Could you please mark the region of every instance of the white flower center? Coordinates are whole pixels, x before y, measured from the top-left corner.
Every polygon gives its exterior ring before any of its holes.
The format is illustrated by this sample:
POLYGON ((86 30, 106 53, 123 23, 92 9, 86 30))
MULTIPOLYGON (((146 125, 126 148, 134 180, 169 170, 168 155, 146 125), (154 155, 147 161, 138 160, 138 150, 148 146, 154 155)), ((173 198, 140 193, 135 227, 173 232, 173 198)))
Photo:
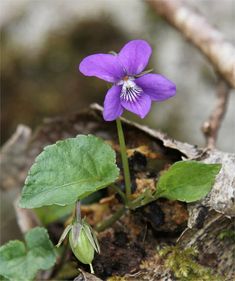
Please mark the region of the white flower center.
POLYGON ((121 95, 120 96, 124 101, 131 102, 136 102, 136 101, 141 94, 142 90, 139 86, 137 86, 135 82, 133 77, 124 77, 124 79, 119 82, 118 81, 118 85, 122 85, 121 95))

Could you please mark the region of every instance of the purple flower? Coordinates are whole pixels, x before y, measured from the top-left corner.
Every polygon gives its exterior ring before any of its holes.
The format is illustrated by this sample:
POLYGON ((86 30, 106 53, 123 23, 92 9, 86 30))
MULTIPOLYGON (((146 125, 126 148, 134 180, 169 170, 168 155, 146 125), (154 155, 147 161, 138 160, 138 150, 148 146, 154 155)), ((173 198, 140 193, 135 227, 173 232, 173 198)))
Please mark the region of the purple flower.
POLYGON ((152 101, 161 102, 175 95, 176 89, 176 85, 160 74, 146 74, 142 73, 148 63, 150 56, 152 52, 151 48, 147 42, 143 40, 133 40, 126 44, 117 55, 107 54, 95 54, 84 58, 80 64, 79 69, 85 76, 95 76, 106 81, 114 84, 108 91, 105 98, 103 116, 106 121, 113 121, 122 115, 124 109, 132 112, 143 118, 147 115, 150 110, 152 101))

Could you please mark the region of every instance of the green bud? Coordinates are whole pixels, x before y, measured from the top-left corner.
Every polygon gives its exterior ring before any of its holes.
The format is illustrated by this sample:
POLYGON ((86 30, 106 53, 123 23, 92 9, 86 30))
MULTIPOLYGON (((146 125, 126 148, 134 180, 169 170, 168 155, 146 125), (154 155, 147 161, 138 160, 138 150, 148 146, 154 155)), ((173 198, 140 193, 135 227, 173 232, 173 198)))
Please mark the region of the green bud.
POLYGON ((69 240, 71 248, 74 254, 77 258, 80 261, 85 264, 91 264, 92 261, 94 257, 94 254, 95 250, 93 246, 88 238, 87 234, 84 227, 81 227, 81 228, 77 237, 76 236, 76 229, 74 232, 74 225, 73 227, 69 234, 69 240))
POLYGON ((91 273, 94 273, 92 265, 92 262, 94 258, 94 255, 95 251, 99 253, 100 251, 99 245, 95 234, 93 230, 90 225, 85 222, 85 220, 82 220, 81 223, 77 222, 73 223, 72 228, 69 234, 69 240, 72 251, 79 261, 85 264, 89 264, 90 265, 91 273))
POLYGON ((95 251, 99 253, 100 253, 100 250, 96 235, 94 231, 89 224, 86 223, 85 219, 77 221, 76 221, 66 227, 57 245, 58 248, 69 233, 69 240, 72 251, 79 261, 85 264, 89 264, 90 265, 91 273, 94 273, 92 265, 92 260, 94 259, 94 255, 95 251))

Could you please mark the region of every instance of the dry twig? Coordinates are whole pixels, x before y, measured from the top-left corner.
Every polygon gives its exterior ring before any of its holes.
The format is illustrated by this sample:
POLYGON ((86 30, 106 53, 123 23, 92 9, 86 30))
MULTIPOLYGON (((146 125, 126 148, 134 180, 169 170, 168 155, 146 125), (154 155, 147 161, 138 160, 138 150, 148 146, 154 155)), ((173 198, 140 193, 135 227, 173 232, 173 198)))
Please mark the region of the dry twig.
POLYGON ((207 22, 205 18, 188 7, 183 1, 177 0, 147 0, 150 5, 155 9, 157 13, 163 17, 171 24, 176 28, 192 43, 207 57, 212 64, 215 69, 231 86, 235 88, 235 49, 233 45, 229 42, 225 40, 221 33, 218 31, 207 22))
POLYGON ((28 146, 29 142, 31 138, 31 130, 29 127, 20 124, 17 127, 16 131, 6 143, 2 146, 0 153, 0 171, 1 169, 0 178, 0 189, 7 191, 11 189, 16 189, 21 187, 24 181, 25 177, 25 167, 27 159, 26 154, 26 150, 28 146))
POLYGON ((40 225, 40 222, 33 210, 29 209, 24 209, 19 207, 19 198, 20 200, 19 196, 14 202, 14 206, 17 220, 18 225, 22 233, 26 233, 27 232, 31 229, 40 225))
POLYGON ((219 127, 220 129, 221 123, 225 114, 228 102, 229 96, 229 87, 225 81, 221 79, 218 83, 217 94, 217 103, 208 120, 203 123, 202 130, 205 136, 206 140, 206 145, 208 149, 214 149, 216 143, 219 127))

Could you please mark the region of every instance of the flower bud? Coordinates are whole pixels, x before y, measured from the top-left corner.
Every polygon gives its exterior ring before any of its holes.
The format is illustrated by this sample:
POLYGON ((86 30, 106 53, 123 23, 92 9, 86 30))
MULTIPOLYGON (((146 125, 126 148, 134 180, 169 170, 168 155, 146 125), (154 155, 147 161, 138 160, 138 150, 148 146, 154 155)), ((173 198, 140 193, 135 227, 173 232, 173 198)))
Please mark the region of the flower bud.
POLYGON ((73 223, 72 227, 69 234, 69 240, 72 251, 79 261, 85 264, 89 264, 90 265, 91 273, 94 273, 92 265, 92 260, 94 259, 94 255, 95 251, 99 253, 100 251, 99 245, 95 234, 93 230, 90 225, 85 222, 85 220, 82 220, 81 223, 77 222, 73 223))
POLYGON ((80 261, 85 264, 89 264, 90 265, 91 273, 95 273, 94 272, 92 265, 92 260, 94 259, 94 255, 95 251, 100 254, 100 250, 98 242, 96 235, 94 231, 88 223, 86 223, 85 219, 82 220, 80 219, 67 226, 63 232, 57 245, 58 248, 68 234, 69 232, 69 240, 71 248, 74 254, 77 258, 80 261))
POLYGON ((70 245, 72 250, 74 254, 77 258, 80 261, 85 264, 91 264, 92 261, 94 257, 94 252, 95 250, 88 237, 84 228, 82 226, 77 237, 73 228, 77 226, 73 226, 72 230, 70 231, 69 238, 70 245))

